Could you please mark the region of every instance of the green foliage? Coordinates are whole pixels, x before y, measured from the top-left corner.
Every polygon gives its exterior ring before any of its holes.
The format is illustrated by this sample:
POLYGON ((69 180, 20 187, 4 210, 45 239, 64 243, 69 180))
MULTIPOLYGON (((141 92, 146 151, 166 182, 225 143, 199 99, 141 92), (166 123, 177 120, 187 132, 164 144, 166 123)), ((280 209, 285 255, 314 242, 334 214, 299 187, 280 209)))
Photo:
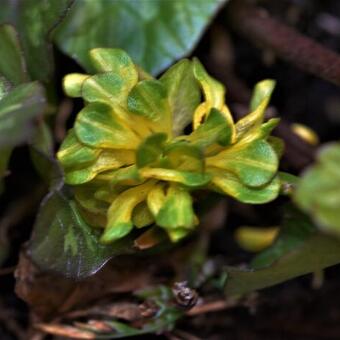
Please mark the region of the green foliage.
POLYGON ((89 72, 93 72, 94 68, 88 55, 88 51, 97 47, 119 47, 127 51, 133 58, 135 62, 153 74, 157 74, 166 68, 175 60, 189 53, 194 48, 204 29, 218 9, 226 0, 197 0, 193 2, 189 0, 166 1, 158 0, 145 1, 131 0, 124 1, 88 0, 76 1, 69 15, 60 27, 56 36, 56 41, 59 47, 67 54, 74 58, 89 72))
POLYGON ((225 293, 227 296, 234 295, 241 295, 278 284, 299 276, 315 272, 322 269, 339 263, 340 257, 340 244, 338 240, 319 233, 315 233, 304 241, 299 246, 288 252, 267 267, 256 270, 244 270, 233 268, 226 268, 228 276, 225 287, 225 293))
POLYGON ((267 79, 255 87, 252 112, 236 124, 224 102, 225 89, 221 83, 209 76, 198 60, 178 62, 159 79, 140 79, 138 69, 127 54, 119 49, 106 49, 96 48, 89 53, 93 66, 102 73, 89 76, 76 74, 65 76, 64 89, 73 96, 82 96, 86 106, 78 113, 74 128, 65 140, 58 153, 59 160, 64 169, 66 183, 84 188, 91 187, 90 209, 86 199, 75 196, 77 201, 90 215, 101 213, 102 221, 95 223, 104 228, 101 243, 111 243, 126 236, 134 227, 133 217, 141 204, 145 205, 144 214, 148 217, 139 227, 146 227, 154 222, 166 231, 171 241, 178 241, 191 232, 198 223, 193 208, 192 191, 196 189, 214 190, 231 196, 243 202, 264 203, 276 198, 279 192, 280 182, 276 175, 280 157, 267 139, 278 121, 264 122, 264 113, 275 83, 267 79), (173 135, 173 131, 182 131, 189 117, 194 123, 193 131, 188 135, 173 135), (176 87, 183 82, 185 93, 189 93, 189 86, 193 85, 194 96, 176 96, 176 87), (200 87, 205 101, 198 102, 200 87), (100 211, 93 211, 92 206, 101 206, 100 211), (177 118, 179 113, 185 113, 183 120, 177 118), (107 196, 100 196, 104 190, 107 196), (183 110, 178 109, 179 105, 183 106, 183 110))
POLYGON ((251 263, 251 267, 254 269, 258 269, 268 267, 272 265, 283 256, 303 245, 305 241, 315 233, 316 229, 308 217, 292 206, 286 208, 284 219, 281 226, 279 234, 273 245, 256 256, 251 263))
MULTIPOLYGON (((83 278, 96 272, 112 257, 136 252, 133 248, 135 237, 159 230, 173 242, 179 241, 194 231, 199 223, 196 201, 198 191, 205 190, 229 196, 243 203, 260 204, 272 201, 281 193, 291 196, 303 213, 294 208, 288 209, 277 239, 270 247, 255 257, 247 271, 228 267, 222 276, 226 294, 242 294, 269 286, 340 262, 339 240, 330 236, 340 236, 340 178, 338 167, 340 160, 340 143, 335 143, 322 149, 317 162, 304 173, 301 180, 291 175, 278 172, 279 160, 285 150, 282 141, 269 135, 279 122, 276 118, 265 121, 265 112, 275 86, 274 80, 264 80, 255 86, 247 115, 235 122, 225 102, 225 87, 209 75, 198 59, 184 59, 174 64, 158 79, 151 77, 163 71, 177 60, 190 53, 219 8, 227 0, 125 1, 91 0, 30 0, 18 1, 2 0, 0 19, 0 179, 6 176, 8 163, 14 148, 25 143, 29 143, 32 161, 41 176, 49 185, 50 192, 41 204, 29 248, 33 260, 43 269, 53 270, 72 278, 83 278), (53 127, 44 120, 48 112, 55 113, 57 95, 54 71, 53 42, 68 56, 74 59, 90 74, 78 73, 67 75, 62 84, 68 97, 84 99, 85 106, 77 115, 74 126, 67 134, 57 154, 63 175, 54 157, 53 127), (186 129, 192 122, 192 130, 186 129)), ((109 323, 116 331, 112 338, 170 330, 183 312, 173 307, 171 291, 164 286, 141 294, 137 297, 152 298, 161 311, 140 330, 116 320, 109 323)))
POLYGON ((35 224, 34 234, 30 242, 30 253, 35 263, 41 267, 61 273, 66 276, 71 277, 82 278, 95 273, 111 258, 116 255, 126 254, 132 252, 132 241, 128 239, 122 240, 113 247, 102 246, 99 242, 98 233, 83 220, 74 201, 69 196, 66 189, 56 187, 44 200, 41 205, 35 224))
POLYGON ((13 26, 9 25, 0 25, 0 39, 1 43, 0 56, 0 73, 14 85, 18 85, 26 81, 27 81, 26 68, 25 62, 23 58, 22 53, 19 42, 18 36, 13 26))
POLYGON ((306 171, 303 175, 299 184, 294 198, 297 204, 312 217, 319 228, 325 232, 340 236, 340 174, 339 170, 340 158, 340 143, 334 143, 323 147, 320 151, 317 163, 306 171))
POLYGON ((35 82, 19 85, 12 90, 0 100, 0 146, 14 146, 26 140, 32 134, 32 119, 38 115, 43 113, 45 106, 44 90, 40 84, 35 82))

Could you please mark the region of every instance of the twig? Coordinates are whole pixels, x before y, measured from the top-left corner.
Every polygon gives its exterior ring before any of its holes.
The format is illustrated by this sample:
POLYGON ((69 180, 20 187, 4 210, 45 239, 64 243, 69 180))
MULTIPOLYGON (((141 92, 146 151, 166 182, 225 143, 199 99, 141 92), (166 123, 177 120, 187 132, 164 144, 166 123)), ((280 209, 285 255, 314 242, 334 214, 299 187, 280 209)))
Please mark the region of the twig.
POLYGON ((256 44, 261 45, 272 50, 281 58, 290 62, 301 69, 335 84, 340 86, 340 56, 336 53, 332 51, 313 40, 301 34, 296 30, 272 18, 266 10, 249 4, 244 0, 233 0, 228 7, 228 15, 229 21, 235 30, 256 44))
POLYGON ((186 312, 186 315, 190 316, 194 316, 211 312, 215 312, 230 308, 232 308, 238 305, 239 305, 239 300, 235 299, 231 299, 227 300, 219 300, 196 306, 190 310, 186 312))

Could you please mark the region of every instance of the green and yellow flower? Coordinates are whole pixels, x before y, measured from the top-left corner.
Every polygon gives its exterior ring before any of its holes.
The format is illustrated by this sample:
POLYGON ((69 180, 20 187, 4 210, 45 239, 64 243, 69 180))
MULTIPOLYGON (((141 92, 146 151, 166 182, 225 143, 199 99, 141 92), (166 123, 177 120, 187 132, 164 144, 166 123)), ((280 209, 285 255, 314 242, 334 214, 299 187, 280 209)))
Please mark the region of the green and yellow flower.
POLYGON ((205 69, 197 59, 180 61, 163 74, 159 80, 153 78, 134 64, 129 56, 122 50, 98 48, 90 51, 90 58, 97 73, 93 75, 79 74, 68 74, 64 80, 64 90, 70 97, 83 97, 86 106, 78 113, 74 126, 68 133, 57 155, 65 174, 65 182, 73 187, 76 201, 82 214, 91 225, 104 228, 101 239, 102 243, 110 243, 127 235, 134 227, 139 228, 155 225, 165 230, 172 241, 177 241, 192 231, 199 222, 193 208, 193 193, 199 189, 211 190, 233 197, 242 202, 255 204, 268 202, 276 198, 279 192, 280 184, 277 174, 281 142, 269 135, 278 122, 275 118, 264 123, 264 113, 274 87, 274 80, 264 80, 256 85, 250 105, 250 113, 235 123, 224 101, 225 91, 223 85, 208 75, 205 69), (182 131, 193 121, 192 131, 185 135, 182 131))

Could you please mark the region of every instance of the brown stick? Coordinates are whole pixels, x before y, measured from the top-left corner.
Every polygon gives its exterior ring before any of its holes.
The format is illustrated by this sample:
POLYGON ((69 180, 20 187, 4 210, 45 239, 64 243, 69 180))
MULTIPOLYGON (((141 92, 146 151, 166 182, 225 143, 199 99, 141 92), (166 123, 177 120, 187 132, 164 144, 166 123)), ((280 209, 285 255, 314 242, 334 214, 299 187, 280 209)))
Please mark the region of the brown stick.
POLYGON ((340 86, 340 55, 332 51, 311 39, 299 33, 297 30, 293 29, 271 17, 267 11, 263 9, 249 4, 243 0, 233 0, 228 7, 228 13, 229 21, 235 30, 256 44, 261 45, 272 50, 281 58, 293 64, 304 71, 308 72, 335 84, 340 86))

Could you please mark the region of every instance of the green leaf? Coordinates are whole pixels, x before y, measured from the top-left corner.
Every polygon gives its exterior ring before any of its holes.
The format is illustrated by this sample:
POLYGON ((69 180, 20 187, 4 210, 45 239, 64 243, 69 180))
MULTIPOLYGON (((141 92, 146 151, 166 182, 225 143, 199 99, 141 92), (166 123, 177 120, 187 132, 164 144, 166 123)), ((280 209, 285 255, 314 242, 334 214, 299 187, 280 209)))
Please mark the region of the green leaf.
POLYGON ((156 217, 156 223, 165 229, 191 229, 195 226, 196 222, 195 215, 193 209, 192 202, 192 198, 188 190, 178 185, 171 185, 168 190, 166 194, 165 199, 162 206, 159 211, 156 217))
POLYGON ((319 233, 315 233, 299 246, 288 252, 278 259, 271 266, 256 270, 243 270, 235 268, 227 268, 226 271, 228 276, 225 287, 225 294, 228 296, 245 294, 281 283, 296 277, 321 270, 328 267, 340 263, 340 244, 339 240, 333 238, 319 233))
POLYGON ((57 158, 61 163, 64 168, 79 168, 84 166, 84 165, 93 163, 97 158, 101 150, 90 147, 81 144, 75 134, 74 129, 70 129, 67 134, 67 135, 61 145, 57 154, 57 158))
POLYGON ((194 75, 201 87, 203 91, 205 99, 208 105, 208 112, 213 108, 221 110, 224 104, 225 96, 225 89, 224 85, 209 75, 199 60, 195 58, 193 63, 193 67, 194 75))
POLYGON ((237 140, 240 140, 244 138, 250 139, 254 138, 259 127, 263 122, 266 109, 270 100, 273 91, 275 87, 275 81, 268 79, 269 80, 264 80, 256 84, 253 93, 250 106, 251 112, 243 118, 236 123, 236 132, 237 140))
POLYGON ((30 156, 33 164, 36 170, 42 178, 43 178, 48 182, 51 175, 48 171, 52 171, 50 161, 51 158, 54 158, 54 149, 53 136, 52 132, 50 128, 45 121, 41 120, 36 127, 33 135, 30 141, 30 156))
POLYGON ((31 76, 34 80, 39 80, 46 81, 51 77, 53 70, 53 64, 52 45, 50 44, 51 36, 56 28, 64 18, 68 10, 71 6, 74 0, 44 0, 40 1, 30 0, 20 2, 20 7, 17 11, 18 15, 17 22, 17 26, 20 34, 29 72, 31 76))
POLYGON ((99 174, 106 171, 120 168, 121 167, 132 164, 134 161, 134 154, 129 150, 105 150, 100 153, 95 161, 91 164, 87 164, 82 167, 68 168, 65 169, 65 183, 75 185, 82 184, 88 182, 94 178, 99 174))
POLYGON ((192 63, 186 59, 175 64, 163 74, 160 80, 164 85, 167 91, 171 110, 172 111, 173 133, 176 136, 182 134, 184 129, 192 120, 194 112, 200 101, 200 92, 198 84, 194 77, 192 63))
POLYGON ((48 194, 42 203, 34 226, 34 232, 29 245, 29 250, 34 262, 43 269, 55 271, 68 277, 80 279, 91 275, 98 271, 111 257, 123 254, 132 253, 132 240, 126 239, 116 242, 114 246, 104 246, 99 243, 99 238, 96 230, 88 225, 84 220, 77 209, 75 202, 69 199, 64 189, 56 189, 48 194))
POLYGON ((0 25, 0 42, 1 46, 0 53, 0 73, 5 77, 14 85, 18 85, 23 82, 27 81, 26 68, 25 62, 23 56, 20 46, 17 33, 14 28, 10 25, 0 25))
POLYGON ((201 173, 190 171, 184 171, 171 169, 157 168, 144 168, 139 171, 141 177, 146 178, 152 178, 164 181, 168 181, 183 184, 191 188, 198 188, 203 186, 207 184, 211 180, 211 176, 206 173, 201 173))
POLYGON ((166 139, 167 141, 167 135, 163 133, 158 133, 150 136, 143 141, 138 148, 136 156, 136 165, 140 168, 149 165, 151 165, 159 160, 164 150, 166 139))
POLYGON ((154 218, 149 209, 146 203, 147 202, 143 202, 139 204, 138 204, 133 211, 132 220, 135 227, 140 228, 147 226, 153 223, 154 222, 154 218))
POLYGON ((255 204, 261 204, 269 202, 273 200, 278 196, 280 188, 280 181, 277 176, 267 184, 262 187, 250 187, 245 185, 234 175, 223 170, 216 168, 210 168, 206 171, 212 175, 212 188, 219 192, 226 194, 244 203, 255 204))
POLYGON ((167 91, 164 85, 159 80, 145 80, 138 83, 131 91, 128 96, 127 105, 129 111, 135 114, 146 118, 152 122, 152 127, 154 132, 164 132, 170 134, 172 130, 171 123, 171 114, 167 91))
POLYGON ((178 59, 191 52, 211 19, 218 9, 226 1, 220 0, 197 0, 193 2, 189 0, 166 1, 158 0, 146 1, 130 0, 124 1, 85 0, 77 2, 64 22, 58 30, 56 37, 57 44, 65 53, 74 58, 91 73, 92 67, 87 51, 92 48, 99 47, 118 47, 126 50, 136 63, 140 65, 149 72, 156 74, 169 66, 174 60, 178 59))
POLYGON ((119 117, 110 106, 100 103, 92 103, 83 108, 80 112, 77 117, 75 125, 75 131, 79 140, 87 146, 100 148, 123 149, 135 149, 139 143, 139 139, 124 122, 119 117))
POLYGON ((115 241, 120 239, 128 234, 132 230, 133 226, 132 219, 133 211, 135 207, 146 199, 149 192, 153 188, 154 182, 152 181, 148 181, 140 185, 124 191, 113 201, 108 211, 108 223, 106 229, 101 237, 100 241, 105 244, 111 243, 115 241))
POLYGON ((295 202, 307 213, 312 217, 321 230, 340 236, 340 173, 339 169, 340 159, 340 143, 333 143, 326 146, 322 147, 319 154, 317 163, 311 167, 303 174, 294 197, 295 202))
MULTIPOLYGON (((129 78, 125 79, 118 73, 110 72, 103 72, 87 78, 83 80, 83 82, 81 85, 81 93, 83 98, 90 103, 95 102, 101 102, 106 103, 114 107, 116 110, 121 107, 126 108, 126 103, 128 94, 135 83, 132 83, 129 78)), ((74 94, 78 94, 76 88, 73 84, 73 90, 74 94)), ((137 71, 136 74, 137 77, 137 71)))
POLYGON ((89 51, 91 61, 97 72, 112 72, 118 74, 128 82, 133 85, 138 81, 138 75, 136 67, 129 55, 123 50, 115 48, 116 49, 104 48, 96 48, 89 51))
POLYGON ((194 144, 202 148, 205 148, 215 143, 225 146, 231 143, 233 131, 233 127, 230 123, 221 112, 213 108, 210 112, 207 118, 204 123, 200 124, 198 128, 191 133, 187 139, 194 144))
POLYGON ((222 151, 215 156, 207 158, 207 165, 220 168, 230 172, 238 177, 245 185, 253 187, 259 187, 269 182, 273 178, 277 171, 279 162, 277 154, 268 142, 264 140, 256 140, 249 143, 243 144, 236 144, 222 151))
POLYGON ((0 101, 7 95, 11 88, 12 87, 9 81, 0 75, 0 101))
POLYGON ((264 101, 269 101, 270 98, 275 87, 275 81, 268 79, 260 82, 256 84, 253 92, 250 104, 250 110, 253 111, 257 109, 261 104, 264 101))
POLYGON ((258 269, 270 266, 281 257, 299 247, 311 236, 312 236, 316 229, 315 227, 308 217, 293 206, 289 206, 286 210, 283 222, 278 236, 274 243, 267 249, 257 255, 251 263, 251 267, 254 269, 258 269))
POLYGON ((175 141, 166 146, 164 152, 164 158, 163 160, 165 168, 169 168, 176 169, 182 171, 191 171, 200 173, 204 173, 205 165, 204 156, 202 150, 197 146, 190 144, 186 141, 183 141, 175 141))
POLYGON ((33 129, 32 122, 33 118, 43 113, 45 106, 45 102, 44 91, 41 85, 35 82, 20 85, 7 94, 0 102, 0 146, 13 146, 25 141, 31 134, 33 129))

